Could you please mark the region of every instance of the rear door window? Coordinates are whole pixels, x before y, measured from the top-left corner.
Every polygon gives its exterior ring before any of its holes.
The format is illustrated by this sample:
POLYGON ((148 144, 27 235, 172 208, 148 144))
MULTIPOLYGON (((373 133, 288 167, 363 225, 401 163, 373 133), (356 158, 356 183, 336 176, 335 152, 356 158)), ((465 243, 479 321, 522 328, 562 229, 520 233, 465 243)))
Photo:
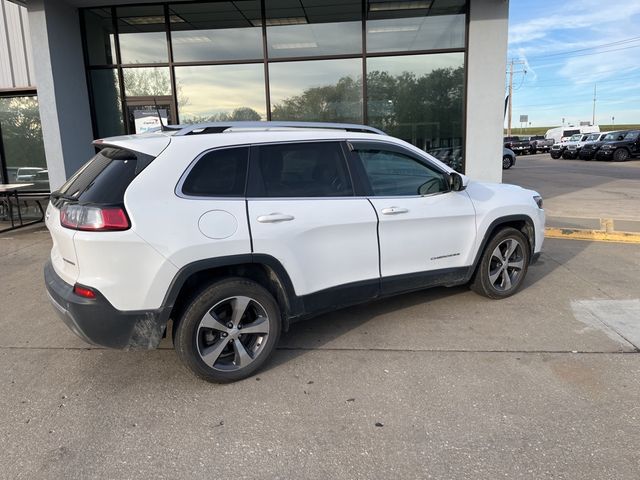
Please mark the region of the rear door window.
POLYGON ((268 145, 264 145, 255 147, 260 180, 256 184, 256 197, 332 197, 353 196, 353 190, 352 183, 341 146, 339 142, 305 142, 268 145))

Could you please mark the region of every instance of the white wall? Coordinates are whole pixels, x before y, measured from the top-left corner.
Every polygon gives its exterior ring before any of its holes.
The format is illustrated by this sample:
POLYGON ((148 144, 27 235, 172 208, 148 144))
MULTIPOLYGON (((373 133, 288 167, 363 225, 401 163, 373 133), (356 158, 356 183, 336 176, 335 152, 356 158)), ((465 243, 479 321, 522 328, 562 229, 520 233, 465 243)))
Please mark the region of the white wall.
POLYGON ((31 56, 31 49, 27 16, 27 9, 7 0, 0 0, 0 89, 25 88, 34 87, 33 70, 33 64, 31 56))
POLYGON ((30 0, 28 6, 31 43, 37 48, 33 48, 34 66, 46 159, 52 191, 62 185, 64 181, 93 155, 91 122, 78 13, 77 9, 61 1, 39 0, 30 0))
POLYGON ((505 89, 504 91, 508 34, 508 0, 470 0, 470 17, 468 46, 467 80, 466 141, 465 156, 466 174, 475 179, 494 182, 502 182, 502 159, 505 89))

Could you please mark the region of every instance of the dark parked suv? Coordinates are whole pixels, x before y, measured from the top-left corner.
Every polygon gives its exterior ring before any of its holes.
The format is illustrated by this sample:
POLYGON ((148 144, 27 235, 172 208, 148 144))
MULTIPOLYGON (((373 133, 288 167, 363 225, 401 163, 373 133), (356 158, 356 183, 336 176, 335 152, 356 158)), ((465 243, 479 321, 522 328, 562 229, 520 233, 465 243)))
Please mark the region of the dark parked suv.
POLYGON ((598 151, 595 159, 602 160, 625 161, 631 158, 640 156, 640 130, 631 130, 633 131, 628 131, 622 140, 612 141, 604 143, 598 151))
POLYGON ((604 143, 614 141, 624 140, 623 139, 627 131, 613 131, 615 132, 610 132, 598 134, 592 134, 599 136, 598 140, 592 141, 587 141, 580 150, 578 155, 580 159, 586 160, 590 160, 594 159, 598 151, 604 143))

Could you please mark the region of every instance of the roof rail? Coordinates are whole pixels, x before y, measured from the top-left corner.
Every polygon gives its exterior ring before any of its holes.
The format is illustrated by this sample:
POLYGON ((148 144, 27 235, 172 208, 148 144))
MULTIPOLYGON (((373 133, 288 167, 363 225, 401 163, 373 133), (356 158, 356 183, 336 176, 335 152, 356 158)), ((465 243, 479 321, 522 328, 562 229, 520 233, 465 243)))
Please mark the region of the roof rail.
POLYGON ((284 128, 289 129, 328 129, 343 130, 348 132, 371 133, 382 135, 386 135, 386 133, 378 129, 369 126, 356 124, 340 123, 308 122, 282 121, 232 121, 230 122, 219 122, 201 123, 189 125, 170 126, 170 130, 176 130, 175 136, 179 136, 199 134, 223 133, 228 130, 233 129, 244 129, 261 130, 280 129, 284 128))

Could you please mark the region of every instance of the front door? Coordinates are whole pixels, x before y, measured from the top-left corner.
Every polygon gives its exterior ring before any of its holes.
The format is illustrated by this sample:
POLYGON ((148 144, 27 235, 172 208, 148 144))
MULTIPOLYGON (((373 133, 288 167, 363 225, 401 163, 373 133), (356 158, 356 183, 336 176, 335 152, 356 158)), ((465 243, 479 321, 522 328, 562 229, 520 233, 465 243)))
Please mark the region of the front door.
POLYGON ((254 254, 269 255, 279 260, 290 276, 297 296, 303 296, 308 309, 317 310, 345 303, 354 303, 377 295, 379 286, 377 227, 376 215, 367 199, 355 197, 352 180, 345 159, 341 142, 328 141, 273 144, 252 147, 250 171, 248 211, 254 254))
POLYGON ((382 142, 355 142, 351 144, 370 184, 372 194, 369 198, 379 218, 380 262, 383 289, 384 293, 428 286, 433 283, 441 283, 442 278, 451 278, 454 284, 456 275, 465 275, 476 234, 475 212, 472 202, 465 192, 450 191, 447 173, 433 162, 402 147, 382 142))

